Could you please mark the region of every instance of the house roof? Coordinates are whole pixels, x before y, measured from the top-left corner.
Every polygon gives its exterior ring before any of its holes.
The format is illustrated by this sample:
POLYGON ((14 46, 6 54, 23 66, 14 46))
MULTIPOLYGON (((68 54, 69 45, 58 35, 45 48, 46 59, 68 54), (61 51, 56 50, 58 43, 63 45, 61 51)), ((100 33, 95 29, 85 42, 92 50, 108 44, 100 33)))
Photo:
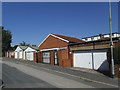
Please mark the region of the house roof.
POLYGON ((19 47, 23 50, 24 50, 29 46, 17 46, 19 47))
POLYGON ((51 35, 52 36, 59 39, 68 43, 74 43, 72 42, 76 43, 85 42, 85 41, 72 37, 65 36, 56 34, 49 34, 41 43, 39 46, 51 35))
POLYGON ((84 42, 84 41, 77 38, 65 36, 56 34, 51 34, 56 36, 62 38, 70 42, 84 42))
POLYGON ((31 46, 32 49, 38 50, 40 49, 36 46, 31 46))

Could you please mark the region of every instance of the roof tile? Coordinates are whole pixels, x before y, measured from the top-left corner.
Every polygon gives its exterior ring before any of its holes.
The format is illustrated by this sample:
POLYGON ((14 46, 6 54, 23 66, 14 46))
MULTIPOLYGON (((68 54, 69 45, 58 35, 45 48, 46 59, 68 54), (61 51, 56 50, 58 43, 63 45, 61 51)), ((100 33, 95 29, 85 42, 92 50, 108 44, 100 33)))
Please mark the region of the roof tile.
POLYGON ((62 38, 69 41, 70 42, 84 42, 84 41, 77 38, 65 36, 61 35, 53 34, 51 34, 56 36, 62 38))

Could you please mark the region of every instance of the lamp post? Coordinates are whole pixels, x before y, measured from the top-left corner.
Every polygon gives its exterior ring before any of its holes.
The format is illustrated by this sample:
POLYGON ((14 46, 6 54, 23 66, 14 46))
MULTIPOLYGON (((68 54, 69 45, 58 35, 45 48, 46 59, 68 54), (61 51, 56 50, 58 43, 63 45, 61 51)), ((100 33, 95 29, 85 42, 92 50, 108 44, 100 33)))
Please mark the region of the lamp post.
POLYGON ((109 10, 110 22, 110 41, 111 53, 111 58, 112 70, 112 78, 114 78, 114 66, 113 53, 113 47, 112 34, 112 30, 111 17, 111 0, 109 0, 109 10))

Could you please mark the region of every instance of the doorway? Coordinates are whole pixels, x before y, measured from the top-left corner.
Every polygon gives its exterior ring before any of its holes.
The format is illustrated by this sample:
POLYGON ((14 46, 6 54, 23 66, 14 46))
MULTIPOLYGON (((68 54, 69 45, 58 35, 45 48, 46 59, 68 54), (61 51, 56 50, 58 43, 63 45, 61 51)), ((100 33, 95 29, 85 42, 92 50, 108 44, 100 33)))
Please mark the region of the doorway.
POLYGON ((54 51, 54 65, 58 65, 58 60, 57 55, 57 51, 54 51))

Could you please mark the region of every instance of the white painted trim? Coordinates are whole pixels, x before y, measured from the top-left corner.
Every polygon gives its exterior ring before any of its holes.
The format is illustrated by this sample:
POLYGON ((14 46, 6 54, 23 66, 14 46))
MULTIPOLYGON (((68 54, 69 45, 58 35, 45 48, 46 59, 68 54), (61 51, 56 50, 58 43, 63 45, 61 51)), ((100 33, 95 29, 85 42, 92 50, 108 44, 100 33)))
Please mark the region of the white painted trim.
POLYGON ((23 51, 19 46, 15 49, 15 52, 18 52, 23 51), (21 50, 17 51, 18 47, 20 49, 21 50))
POLYGON ((69 42, 69 41, 59 37, 52 34, 50 35, 61 40, 66 41, 64 42, 69 42))
POLYGON ((28 47, 27 47, 25 51, 26 52, 37 52, 37 50, 33 49, 34 48, 28 47), (32 51, 27 50, 30 48, 31 50, 32 51))
POLYGON ((56 50, 67 49, 67 47, 63 47, 61 48, 57 48, 45 49, 39 50, 41 51, 45 51, 56 50))
POLYGON ((50 35, 63 41, 68 42, 69 42, 69 41, 59 37, 52 34, 49 34, 40 44, 38 47, 47 39, 50 35))
POLYGON ((38 47, 51 35, 49 34, 40 44, 38 47))

